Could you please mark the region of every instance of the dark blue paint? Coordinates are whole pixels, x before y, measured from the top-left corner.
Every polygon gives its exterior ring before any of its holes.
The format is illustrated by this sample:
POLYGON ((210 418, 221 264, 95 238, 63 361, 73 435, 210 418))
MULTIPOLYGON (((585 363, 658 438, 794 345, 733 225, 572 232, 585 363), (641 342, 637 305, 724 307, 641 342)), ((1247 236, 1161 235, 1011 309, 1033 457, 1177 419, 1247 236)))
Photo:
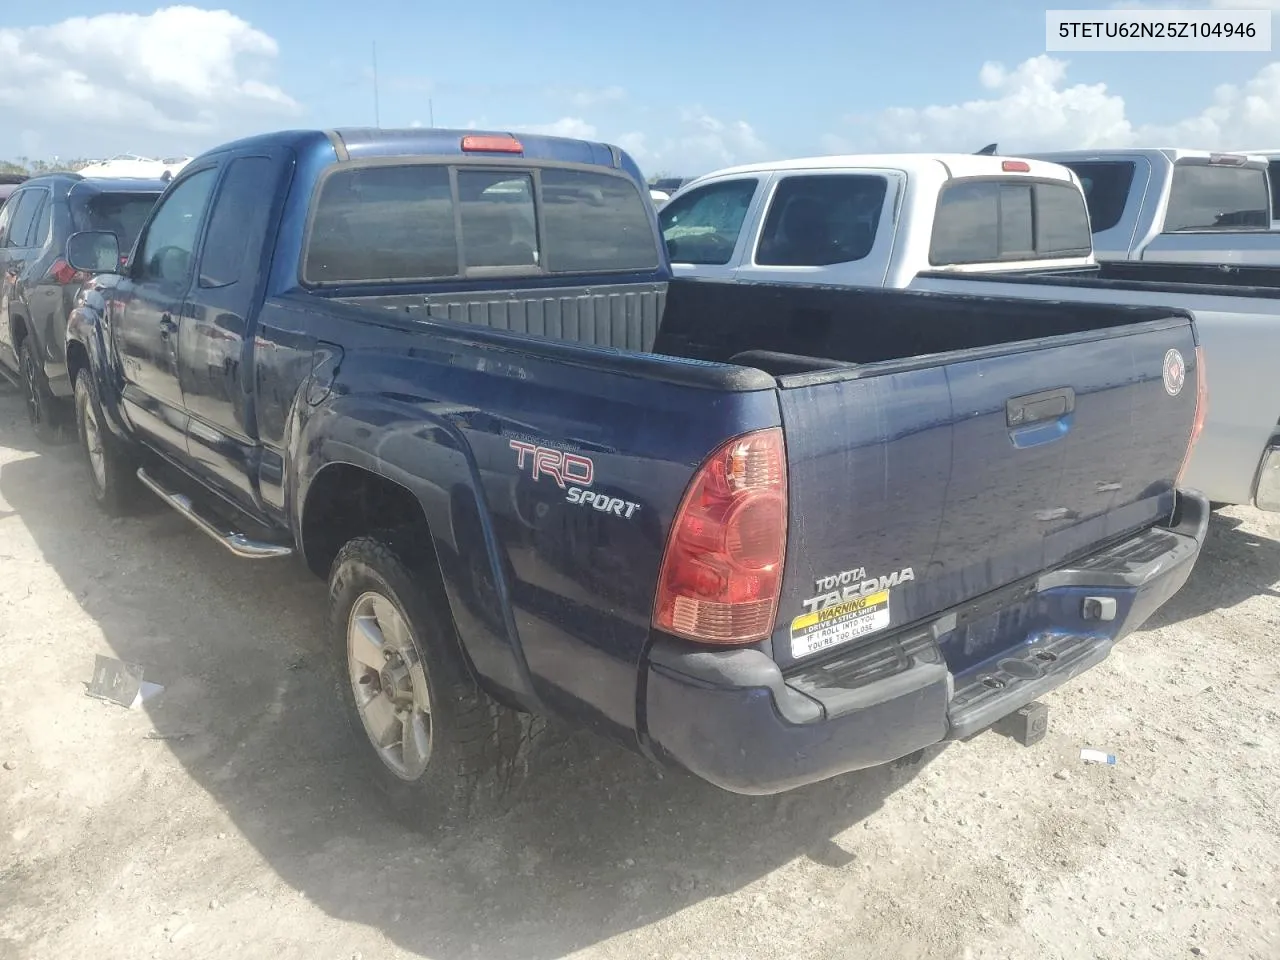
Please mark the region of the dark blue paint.
MULTIPOLYGON (((892 683, 896 694, 881 711, 824 720, 822 704, 787 687, 780 672, 810 669, 790 661, 787 628, 821 576, 862 565, 872 577, 913 567, 916 579, 893 592, 891 633, 1149 526, 1173 509, 1172 475, 1184 451, 1196 375, 1190 324, 1175 319, 1134 334, 1016 344, 924 361, 909 359, 795 384, 723 363, 542 340, 388 311, 377 297, 445 289, 441 284, 308 291, 297 280, 309 209, 319 178, 340 159, 332 139, 319 131, 292 131, 232 143, 195 160, 169 188, 176 191, 198 170, 213 170, 216 182, 199 230, 204 244, 226 203, 264 215, 245 218, 243 271, 226 264, 208 278, 208 251, 199 254, 184 288, 159 290, 128 276, 98 278, 84 291, 69 326, 70 349, 89 360, 113 429, 178 466, 228 505, 308 550, 306 518, 314 485, 356 467, 408 489, 425 514, 463 647, 482 684, 507 703, 566 716, 747 793, 778 789, 936 741, 946 734, 946 669, 967 669, 1000 646, 1023 642, 1021 614, 1012 614, 978 646, 950 639, 892 683), (710 653, 653 633, 650 623, 659 566, 673 516, 699 462, 729 437, 782 424, 786 433, 791 494, 788 551, 777 631, 757 649, 710 653), (569 503, 556 483, 520 472, 511 442, 518 437, 580 452, 595 462, 595 490, 640 505, 629 522, 569 503), (1053 442, 1028 444, 1004 422, 1007 399, 1065 385, 1076 392, 1076 411, 1055 425, 1053 442), (1158 395, 1161 357, 1175 343, 1187 354, 1189 391, 1176 402, 1158 395), (270 175, 235 180, 237 162, 264 160, 270 175), (722 670, 723 688, 709 695, 720 680, 690 680, 701 669, 722 670), (161 337, 159 319, 166 313, 179 322, 175 332, 161 337), (724 767, 736 743, 757 752, 724 767)), ((353 161, 392 156, 456 159, 463 131, 355 131, 337 135, 353 161)), ((522 136, 527 159, 620 167, 644 190, 634 162, 600 144, 522 136)), ((461 283, 453 288, 505 292, 583 284, 582 276, 461 283)), ((927 310, 960 299, 889 293, 886 300, 927 310)), ((654 273, 600 279, 611 286, 667 279, 670 271, 662 256, 654 273)), ((1047 600, 1036 625, 1069 630, 1066 614, 1047 600)))

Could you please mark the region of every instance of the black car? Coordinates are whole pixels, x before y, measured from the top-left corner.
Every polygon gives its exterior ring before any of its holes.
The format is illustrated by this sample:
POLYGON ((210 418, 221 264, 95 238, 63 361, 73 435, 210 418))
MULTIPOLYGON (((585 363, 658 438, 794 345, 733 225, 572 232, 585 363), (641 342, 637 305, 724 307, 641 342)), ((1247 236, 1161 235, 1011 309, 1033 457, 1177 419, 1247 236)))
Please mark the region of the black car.
POLYGON ((25 175, 8 173, 9 174, 0 173, 0 205, 7 199, 7 197, 15 191, 19 185, 29 178, 25 175))
POLYGON ((16 381, 26 394, 29 417, 38 436, 44 440, 56 440, 70 412, 73 387, 67 375, 64 338, 69 310, 86 275, 72 268, 65 259, 66 239, 75 232, 100 229, 117 234, 120 250, 128 252, 167 181, 147 179, 90 179, 71 172, 32 177, 19 184, 0 209, 0 371, 16 381))

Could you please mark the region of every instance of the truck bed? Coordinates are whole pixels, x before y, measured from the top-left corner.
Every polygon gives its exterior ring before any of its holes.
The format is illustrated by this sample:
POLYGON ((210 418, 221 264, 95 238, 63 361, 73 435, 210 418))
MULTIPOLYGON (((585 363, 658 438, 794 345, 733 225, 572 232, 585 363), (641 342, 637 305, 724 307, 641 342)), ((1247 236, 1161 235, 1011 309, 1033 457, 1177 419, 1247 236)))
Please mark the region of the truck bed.
MULTIPOLYGON (((1193 379, 1196 351, 1189 320, 1181 311, 787 284, 747 284, 677 278, 665 290, 665 310, 648 356, 620 347, 647 339, 648 312, 621 310, 622 323, 603 339, 598 325, 545 325, 529 337, 530 305, 548 301, 546 291, 508 292, 504 316, 526 318, 520 336, 495 329, 494 308, 452 309, 443 324, 411 296, 343 298, 344 305, 367 316, 410 318, 465 342, 501 347, 506 383, 555 384, 554 406, 546 394, 506 389, 485 402, 496 423, 603 451, 597 469, 608 463, 612 496, 644 505, 649 534, 614 533, 630 552, 607 559, 580 541, 595 564, 558 553, 555 578, 535 561, 547 553, 529 542, 532 508, 502 506, 530 493, 547 507, 539 530, 578 528, 578 515, 522 478, 515 494, 500 493, 510 477, 505 440, 467 431, 493 495, 489 505, 507 532, 514 597, 538 597, 543 608, 572 584, 598 598, 601 569, 627 568, 630 584, 610 587, 613 608, 597 626, 616 638, 637 628, 610 621, 647 618, 664 536, 689 472, 678 464, 699 461, 708 451, 685 446, 712 405, 729 410, 730 399, 713 400, 706 390, 753 394, 785 430, 790 496, 787 560, 776 628, 763 647, 784 668, 829 652, 801 641, 795 625, 824 598, 864 584, 893 582, 882 632, 891 632, 1095 550, 1172 515, 1175 475, 1187 445, 1196 401, 1194 388, 1170 398, 1160 385, 1165 353, 1180 349, 1193 379), (633 431, 642 382, 647 379, 686 383, 695 393, 647 392, 649 426, 667 431, 667 438, 633 431), (657 468, 667 479, 656 487, 648 472, 657 468), (566 379, 565 360, 581 369, 566 379)), ((1016 639, 998 631, 981 642, 959 640, 945 651, 951 669, 965 673, 1016 639)), ((563 290, 555 314, 585 292, 563 290)), ((540 643, 553 634, 544 624, 536 628, 540 643)))

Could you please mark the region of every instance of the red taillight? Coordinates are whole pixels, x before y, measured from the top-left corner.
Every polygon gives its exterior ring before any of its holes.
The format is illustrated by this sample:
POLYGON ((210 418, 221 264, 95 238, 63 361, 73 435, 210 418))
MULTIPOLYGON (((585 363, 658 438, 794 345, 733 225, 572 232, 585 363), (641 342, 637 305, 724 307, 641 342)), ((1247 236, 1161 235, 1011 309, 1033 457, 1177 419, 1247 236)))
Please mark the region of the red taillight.
POLYGON ((51 266, 47 274, 49 278, 62 285, 68 285, 74 282, 83 282, 85 275, 78 271, 63 259, 59 258, 51 266))
POLYGON ((675 516, 662 563, 653 617, 654 628, 695 641, 718 644, 743 644, 769 637, 774 625, 785 556, 787 520, 787 488, 785 448, 781 428, 770 428, 741 436, 722 445, 698 469, 675 516))
POLYGON ((1026 173, 1030 172, 1030 166, 1028 162, 1021 160, 1004 160, 1002 163, 1002 170, 1005 172, 1021 172, 1026 173))
POLYGON ((1196 372, 1197 376, 1196 407, 1191 431, 1187 449, 1175 480, 1175 486, 1180 485, 1184 474, 1190 462, 1196 444, 1202 432, 1207 412, 1208 396, 1203 346, 1196 346, 1196 372))
POLYGON ((523 152, 522 144, 512 136, 475 135, 467 135, 462 138, 461 143, 462 152, 493 152, 518 154, 523 152))

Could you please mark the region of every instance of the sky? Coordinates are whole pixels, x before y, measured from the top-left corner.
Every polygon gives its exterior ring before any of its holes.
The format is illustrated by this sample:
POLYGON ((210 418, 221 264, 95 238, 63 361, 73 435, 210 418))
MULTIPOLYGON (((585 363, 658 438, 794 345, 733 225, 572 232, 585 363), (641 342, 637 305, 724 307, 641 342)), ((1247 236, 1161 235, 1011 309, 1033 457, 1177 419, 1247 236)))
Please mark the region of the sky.
POLYGON ((126 152, 165 157, 192 155, 239 136, 276 129, 365 125, 479 128, 564 134, 616 143, 633 154, 646 174, 693 175, 736 163, 833 153, 911 150, 970 152, 994 141, 1003 153, 1061 148, 1156 145, 1225 149, 1280 147, 1280 23, 1275 53, 1045 53, 1045 7, 1161 6, 1280 9, 1280 0, 1033 2, 1026 0, 901 0, 854 3, 656 0, 643 4, 533 3, 505 0, 433 5, 385 0, 293 0, 161 6, 102 0, 96 4, 45 0, 40 4, 8 4, 0 24, 0 159, 99 158, 126 152))

